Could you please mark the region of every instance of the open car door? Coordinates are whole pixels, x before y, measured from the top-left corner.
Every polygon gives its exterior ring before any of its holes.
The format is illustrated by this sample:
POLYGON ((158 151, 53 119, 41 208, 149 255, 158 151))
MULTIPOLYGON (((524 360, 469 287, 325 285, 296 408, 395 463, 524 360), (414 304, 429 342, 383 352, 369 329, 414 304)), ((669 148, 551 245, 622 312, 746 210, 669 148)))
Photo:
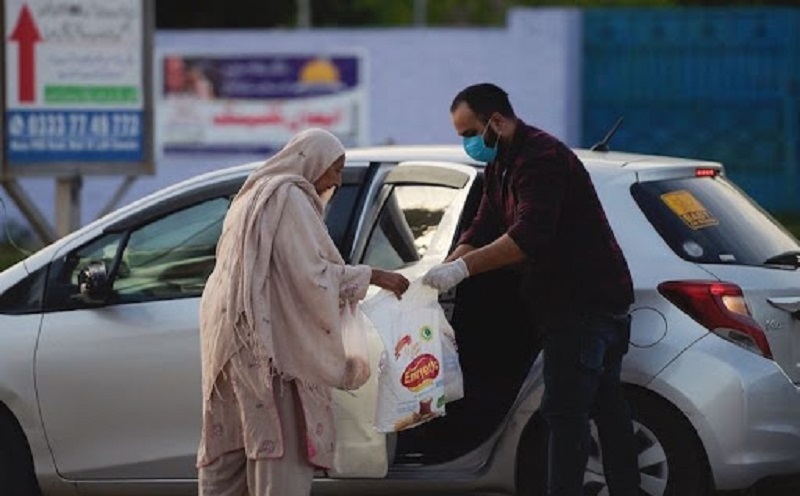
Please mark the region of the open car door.
MULTIPOLYGON (((443 261, 451 246, 470 190, 477 176, 477 170, 473 167, 450 163, 414 161, 397 164, 382 164, 376 173, 370 196, 366 202, 354 244, 353 263, 360 263, 402 273, 412 281, 421 277, 428 268, 443 261)), ((378 364, 384 347, 376 331, 372 330, 368 333, 372 375, 366 385, 354 392, 334 391, 334 410, 337 432, 336 467, 326 474, 332 478, 384 478, 394 457, 395 434, 386 435, 375 431, 374 422, 378 391, 378 364)), ((377 288, 372 287, 370 296, 375 294, 377 288)))

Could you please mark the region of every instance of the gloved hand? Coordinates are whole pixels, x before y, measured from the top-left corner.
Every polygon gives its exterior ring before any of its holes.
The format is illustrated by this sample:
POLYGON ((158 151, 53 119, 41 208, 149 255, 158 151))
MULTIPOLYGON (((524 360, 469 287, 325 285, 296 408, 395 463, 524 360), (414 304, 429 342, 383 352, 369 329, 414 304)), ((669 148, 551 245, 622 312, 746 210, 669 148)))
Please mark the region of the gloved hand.
POLYGON ((454 261, 438 265, 430 269, 423 277, 422 282, 427 285, 437 289, 442 293, 454 287, 469 276, 469 272, 466 264, 461 257, 454 261))

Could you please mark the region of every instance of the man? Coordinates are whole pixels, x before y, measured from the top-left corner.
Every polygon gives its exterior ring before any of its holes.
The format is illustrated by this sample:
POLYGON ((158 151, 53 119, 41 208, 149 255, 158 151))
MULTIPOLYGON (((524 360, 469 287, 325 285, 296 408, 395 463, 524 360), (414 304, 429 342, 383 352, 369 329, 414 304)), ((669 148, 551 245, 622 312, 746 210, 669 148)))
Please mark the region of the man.
POLYGON ((577 156, 556 138, 517 119, 504 90, 492 84, 477 84, 460 91, 451 105, 452 122, 469 156, 486 163, 484 192, 475 218, 451 255, 425 275, 424 282, 444 292, 468 277, 513 265, 524 271, 524 296, 533 309, 532 317, 543 338, 545 392, 541 409, 549 427, 548 472, 548 494, 552 496, 581 496, 590 440, 589 417, 593 417, 598 426, 606 478, 612 496, 632 496, 638 493, 639 477, 637 457, 630 414, 620 383, 620 370, 630 334, 628 309, 634 298, 629 268, 612 232, 587 171, 577 156))

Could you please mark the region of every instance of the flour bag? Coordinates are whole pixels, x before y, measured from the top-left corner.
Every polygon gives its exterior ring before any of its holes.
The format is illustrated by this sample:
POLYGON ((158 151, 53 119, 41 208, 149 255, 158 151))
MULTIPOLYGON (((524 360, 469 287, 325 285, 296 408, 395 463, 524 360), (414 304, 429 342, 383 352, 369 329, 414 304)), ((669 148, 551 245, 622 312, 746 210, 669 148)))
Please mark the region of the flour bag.
POLYGON ((381 357, 375 427, 380 432, 396 432, 413 427, 445 414, 445 390, 444 367, 440 318, 444 320, 444 314, 438 302, 438 291, 415 281, 399 301, 392 293, 383 291, 362 304, 362 308, 373 324, 384 345, 384 351, 381 357))

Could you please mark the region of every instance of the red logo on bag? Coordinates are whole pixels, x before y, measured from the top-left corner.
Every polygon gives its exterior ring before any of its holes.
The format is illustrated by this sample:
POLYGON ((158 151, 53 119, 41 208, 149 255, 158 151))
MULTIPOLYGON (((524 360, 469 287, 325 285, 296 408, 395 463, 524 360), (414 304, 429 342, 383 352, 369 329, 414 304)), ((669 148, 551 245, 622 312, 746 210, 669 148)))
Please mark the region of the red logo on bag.
POLYGON ((431 384, 435 378, 439 375, 440 369, 440 365, 436 357, 430 354, 423 354, 414 359, 407 367, 403 373, 401 379, 401 384, 413 392, 419 391, 431 384))

